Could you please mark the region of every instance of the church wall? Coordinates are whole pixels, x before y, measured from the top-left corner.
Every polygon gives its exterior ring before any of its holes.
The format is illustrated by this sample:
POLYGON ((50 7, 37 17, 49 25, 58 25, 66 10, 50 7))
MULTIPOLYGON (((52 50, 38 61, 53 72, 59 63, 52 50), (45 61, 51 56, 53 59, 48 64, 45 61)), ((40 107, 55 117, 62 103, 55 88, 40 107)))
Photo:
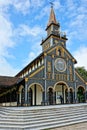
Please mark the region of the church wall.
POLYGON ((72 59, 70 59, 66 53, 64 53, 64 57, 63 58, 65 59, 66 63, 66 71, 62 72, 58 72, 55 68, 55 60, 58 58, 62 58, 56 55, 56 48, 55 50, 51 52, 51 53, 47 55, 47 79, 49 79, 50 81, 51 82, 47 81, 47 83, 48 85, 46 86, 50 86, 52 83, 53 82, 63 81, 68 82, 66 83, 70 85, 68 86, 74 87, 74 68, 72 59), (53 67, 54 69, 54 78, 52 78, 53 73, 53 67), (54 55, 54 58, 52 58, 52 55, 54 55), (52 82, 51 80, 52 79, 52 82), (56 81, 53 81, 54 80, 56 81))
POLYGON ((76 74, 76 86, 82 86, 86 87, 86 85, 84 81, 76 74))
POLYGON ((28 87, 33 84, 36 83, 34 84, 38 83, 39 84, 44 88, 44 79, 40 79, 30 78, 28 82, 28 87))
POLYGON ((41 70, 40 71, 38 70, 42 67, 39 68, 35 71, 29 75, 29 77, 36 78, 43 78, 44 76, 44 68, 41 70), (39 71, 39 72, 36 73, 36 71, 39 71))

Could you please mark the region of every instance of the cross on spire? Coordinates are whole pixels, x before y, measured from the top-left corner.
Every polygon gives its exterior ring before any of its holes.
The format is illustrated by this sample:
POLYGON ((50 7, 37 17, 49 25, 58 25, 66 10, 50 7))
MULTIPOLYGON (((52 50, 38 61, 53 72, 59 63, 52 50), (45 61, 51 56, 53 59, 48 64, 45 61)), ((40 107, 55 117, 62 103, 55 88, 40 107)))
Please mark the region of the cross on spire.
POLYGON ((51 6, 52 9, 54 4, 53 3, 53 2, 50 2, 51 6))
POLYGON ((54 11, 53 6, 53 2, 50 2, 51 6, 50 16, 48 24, 48 26, 52 23, 57 24, 57 23, 54 11))

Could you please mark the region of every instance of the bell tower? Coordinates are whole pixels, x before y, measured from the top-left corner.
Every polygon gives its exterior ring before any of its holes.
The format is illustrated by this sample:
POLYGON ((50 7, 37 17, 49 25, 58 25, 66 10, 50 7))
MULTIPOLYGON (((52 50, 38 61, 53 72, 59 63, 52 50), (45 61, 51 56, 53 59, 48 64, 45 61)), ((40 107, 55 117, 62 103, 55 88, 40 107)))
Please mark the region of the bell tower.
POLYGON ((51 33, 58 34, 58 33, 60 29, 60 25, 57 21, 55 15, 53 8, 53 6, 51 6, 50 16, 49 19, 46 30, 47 31, 47 35, 48 37, 51 33))
POLYGON ((60 31, 60 24, 61 23, 57 22, 55 14, 53 7, 53 5, 51 6, 50 15, 46 29, 47 33, 47 38, 42 40, 42 44, 41 42, 42 47, 42 51, 45 51, 49 49, 55 45, 56 44, 62 45, 62 46, 66 47, 66 39, 67 41, 66 34, 65 33, 60 31))

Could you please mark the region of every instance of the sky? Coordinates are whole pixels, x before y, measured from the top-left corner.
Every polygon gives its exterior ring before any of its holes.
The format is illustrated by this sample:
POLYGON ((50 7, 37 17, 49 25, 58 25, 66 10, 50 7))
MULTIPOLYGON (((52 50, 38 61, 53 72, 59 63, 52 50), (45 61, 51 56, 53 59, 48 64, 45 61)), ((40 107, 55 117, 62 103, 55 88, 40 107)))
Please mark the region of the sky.
MULTIPOLYGON (((0 75, 4 76, 14 76, 29 63, 41 53, 42 49, 40 45, 42 39, 46 37, 46 33, 45 29, 46 29, 50 13, 50 9, 51 5, 49 4, 50 0, 0 0, 0 75)), ((54 9, 56 16, 57 21, 60 22, 61 30, 61 31, 66 32, 66 33, 68 40, 66 44, 67 44, 67 48, 77 61, 78 62, 76 66, 82 67, 83 65, 87 70, 87 0, 52 0, 50 1, 54 3, 54 9)))

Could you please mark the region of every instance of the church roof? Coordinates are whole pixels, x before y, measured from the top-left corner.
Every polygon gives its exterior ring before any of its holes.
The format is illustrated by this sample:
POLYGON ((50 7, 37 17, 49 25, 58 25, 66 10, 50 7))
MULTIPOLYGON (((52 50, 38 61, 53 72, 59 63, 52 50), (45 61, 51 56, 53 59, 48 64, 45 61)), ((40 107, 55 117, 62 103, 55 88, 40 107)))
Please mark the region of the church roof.
POLYGON ((15 77, 17 77, 25 71, 30 67, 31 67, 32 64, 39 59, 40 59, 40 57, 44 55, 44 52, 41 53, 33 60, 20 71, 20 72, 15 75, 15 77))
POLYGON ((6 87, 15 85, 17 83, 19 78, 18 77, 14 77, 4 76, 0 76, 0 88, 2 86, 6 87))
POLYGON ((55 15, 53 8, 53 5, 51 8, 50 16, 48 24, 48 26, 52 23, 57 24, 56 18, 55 15))

